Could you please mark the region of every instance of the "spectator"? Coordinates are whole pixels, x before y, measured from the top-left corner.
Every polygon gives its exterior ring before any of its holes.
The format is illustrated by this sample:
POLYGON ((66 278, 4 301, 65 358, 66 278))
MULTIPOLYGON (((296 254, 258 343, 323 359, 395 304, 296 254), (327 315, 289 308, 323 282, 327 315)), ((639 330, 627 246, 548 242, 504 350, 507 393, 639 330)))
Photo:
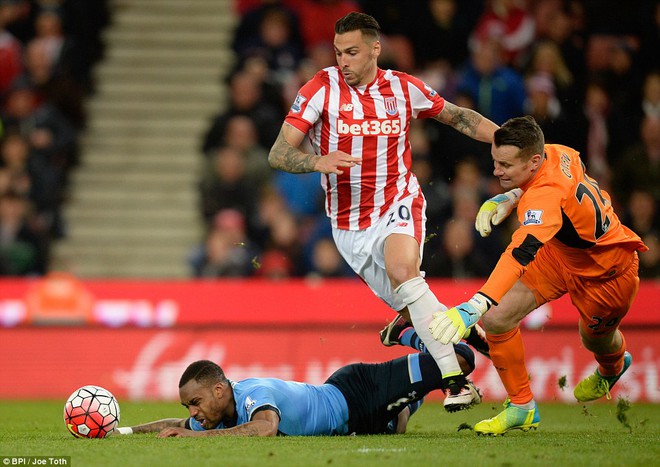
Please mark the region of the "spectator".
POLYGON ((649 190, 642 188, 635 188, 629 196, 624 216, 622 222, 639 234, 642 239, 648 246, 650 250, 639 254, 640 264, 640 278, 660 279, 660 218, 658 215, 658 207, 660 203, 652 194, 649 190))
POLYGON ((27 77, 44 100, 53 104, 58 111, 79 130, 85 127, 85 111, 83 105, 83 92, 80 86, 68 76, 61 73, 57 73, 44 48, 40 47, 38 43, 33 41, 25 49, 24 58, 27 77))
POLYGON ((268 152, 264 147, 259 144, 257 130, 253 120, 246 116, 242 115, 236 115, 229 118, 227 122, 226 132, 224 138, 224 144, 229 147, 236 149, 244 156, 245 161, 246 177, 254 187, 261 187, 270 182, 273 176, 273 171, 268 163, 268 152))
POLYGON ((263 253, 258 263, 258 267, 256 272, 258 277, 273 280, 281 280, 291 278, 294 270, 294 266, 291 260, 285 253, 275 249, 269 249, 263 253))
POLYGON ((190 256, 189 261, 196 277, 247 277, 254 273, 253 259, 258 255, 247 236, 245 218, 239 211, 232 209, 223 209, 216 214, 212 227, 206 237, 204 244, 196 248, 190 256))
POLYGON ((486 276, 487 272, 477 263, 479 260, 474 254, 474 239, 472 222, 469 222, 463 219, 450 219, 444 226, 442 236, 442 249, 440 254, 435 256, 433 263, 433 268, 429 269, 428 273, 433 276, 457 278, 480 277, 486 276))
POLYGON ((14 6, 11 2, 4 0, 0 0, 0 103, 5 95, 9 90, 11 85, 23 71, 22 58, 22 48, 20 43, 6 28, 9 22, 14 16, 14 6))
MULTIPOLYGON (((584 32, 584 12, 581 0, 569 0, 559 7, 551 10, 546 18, 545 25, 539 33, 538 39, 544 41, 548 40, 558 46, 562 57, 573 76, 575 83, 585 83, 587 72, 585 55, 586 39, 584 32)), ((561 87, 562 83, 555 83, 561 87)), ((576 89, 576 93, 582 90, 576 89)), ((577 106, 577 102, 572 105, 577 106)))
POLYGON ((423 69, 441 62, 446 62, 454 69, 462 65, 468 59, 468 52, 467 45, 469 33, 468 26, 462 17, 457 15, 458 6, 456 0, 431 0, 422 3, 421 10, 415 18, 414 24, 410 25, 409 33, 415 55, 417 67, 423 69))
POLYGON ((539 72, 526 79, 527 95, 527 99, 525 103, 525 113, 534 117, 534 118, 542 129, 548 143, 558 143, 562 138, 566 140, 566 134, 570 132, 570 124, 555 93, 555 86, 549 75, 539 72))
POLYGON ((6 132, 17 132, 30 139, 30 143, 37 149, 47 164, 55 168, 67 168, 73 165, 77 154, 77 132, 68 120, 49 102, 45 102, 33 84, 27 76, 21 76, 14 82, 6 100, 4 111, 2 115, 2 122, 6 132))
POLYGON ((602 78, 606 87, 610 103, 609 119, 611 123, 609 129, 609 146, 610 164, 616 164, 615 156, 621 153, 622 149, 638 136, 639 120, 639 104, 641 100, 642 78, 635 64, 634 47, 631 41, 621 38, 615 38, 610 46, 607 55, 607 69, 602 72, 602 78))
POLYGON ((613 185, 615 197, 622 204, 628 203, 630 194, 636 189, 649 190, 656 203, 660 203, 660 118, 647 117, 643 119, 640 129, 640 142, 632 144, 624 153, 616 167, 613 185))
POLYGON ((262 267, 265 270, 260 271, 260 275, 268 275, 268 272, 264 266, 269 266, 268 260, 273 261, 273 267, 277 266, 277 271, 282 271, 286 270, 286 275, 299 277, 304 275, 303 262, 302 240, 300 227, 294 215, 287 211, 282 211, 277 217, 273 218, 269 226, 269 236, 263 250, 262 267), (273 258, 280 258, 281 260, 276 260, 273 258))
POLYGON ((44 240, 30 227, 28 218, 29 202, 23 197, 11 191, 0 196, 0 276, 15 275, 41 275, 45 273, 47 263, 44 250, 44 240))
POLYGON ((501 44, 504 63, 511 66, 519 66, 522 59, 527 49, 533 42, 535 35, 535 24, 533 18, 527 10, 525 2, 518 0, 490 0, 489 4, 472 32, 469 45, 473 48, 478 48, 485 43, 495 41, 501 44))
POLYGON ((239 16, 239 23, 235 30, 232 42, 232 48, 238 55, 242 43, 249 42, 259 35, 259 29, 265 16, 272 11, 276 11, 288 17, 287 21, 291 27, 291 39, 302 45, 302 40, 300 35, 299 20, 296 12, 289 6, 288 2, 280 0, 258 0, 247 2, 243 0, 239 0, 233 3, 239 16))
POLYGON ((458 84, 458 90, 467 93, 476 104, 476 110, 483 115, 498 124, 502 124, 510 118, 522 115, 525 96, 524 82, 518 72, 502 64, 500 44, 493 40, 488 41, 478 41, 473 48, 470 62, 463 71, 458 84))
POLYGON ((286 203, 277 190, 271 185, 267 185, 257 194, 255 211, 248 221, 248 233, 250 237, 261 251, 266 248, 270 234, 271 226, 279 216, 288 214, 286 203))
POLYGON ((526 73, 527 80, 532 76, 543 74, 550 78, 555 89, 555 94, 561 106, 571 110, 577 108, 578 97, 573 75, 566 63, 557 44, 554 41, 544 40, 535 45, 532 51, 526 73))
POLYGON ((225 146, 217 150, 214 159, 210 162, 210 167, 200 185, 201 211, 204 218, 209 226, 217 214, 223 209, 231 208, 237 210, 247 217, 251 216, 254 209, 256 192, 254 187, 246 175, 246 158, 237 148, 225 146))
POLYGON ((297 18, 284 5, 270 4, 259 8, 243 20, 237 29, 233 44, 233 48, 237 53, 240 63, 251 57, 259 57, 264 60, 277 82, 284 84, 298 66, 303 56, 303 47, 299 37, 297 18))
POLYGON ((658 231, 660 227, 660 220, 657 215, 658 200, 655 199, 650 191, 642 188, 636 188, 630 194, 622 221, 641 236, 658 231))
POLYGON ((324 237, 314 243, 312 250, 311 263, 311 268, 307 275, 308 278, 329 278, 352 277, 352 272, 339 253, 332 238, 324 237))
POLYGON ((230 79, 230 101, 227 109, 215 116, 210 127, 207 131, 203 143, 202 150, 206 155, 215 147, 220 145, 224 137, 228 120, 234 115, 243 115, 252 119, 258 132, 259 143, 264 147, 269 147, 276 138, 279 131, 279 124, 283 110, 263 100, 263 84, 252 74, 240 69, 230 79))
POLYGON ((599 80, 593 80, 588 83, 586 90, 583 110, 576 120, 577 130, 577 143, 575 148, 581 155, 581 160, 587 165, 587 173, 598 180, 602 188, 608 188, 610 181, 610 165, 608 159, 609 132, 610 102, 605 86, 599 80))
POLYGON ((641 108, 642 106, 642 114, 647 117, 656 118, 660 118, 660 70, 650 73, 645 77, 643 87, 641 108))
POLYGON ((299 16, 299 22, 304 45, 307 51, 311 50, 319 46, 324 45, 332 46, 334 39, 334 20, 330 19, 339 18, 353 11, 362 11, 359 5, 356 1, 350 0, 303 0, 297 2, 295 8, 299 16))
POLYGON ((11 181, 11 190, 31 201, 35 210, 32 216, 33 227, 46 237, 51 235, 56 236, 60 235, 62 227, 60 223, 59 207, 61 199, 61 195, 58 174, 52 168, 47 166, 41 158, 37 157, 31 149, 28 140, 19 134, 12 133, 5 137, 0 148, 0 164, 8 170, 11 181))

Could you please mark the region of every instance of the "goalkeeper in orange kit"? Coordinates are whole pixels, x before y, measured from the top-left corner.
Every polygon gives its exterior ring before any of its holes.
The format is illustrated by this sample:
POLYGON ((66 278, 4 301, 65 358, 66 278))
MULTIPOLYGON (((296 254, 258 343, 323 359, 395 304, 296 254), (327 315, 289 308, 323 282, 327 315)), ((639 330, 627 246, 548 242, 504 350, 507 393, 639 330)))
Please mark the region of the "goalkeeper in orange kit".
POLYGON ((509 120, 495 132, 492 148, 494 172, 503 188, 511 190, 484 203, 477 216, 476 226, 483 237, 489 235, 492 224, 498 224, 518 205, 519 227, 486 283, 469 301, 435 314, 430 329, 435 339, 443 343, 458 342, 480 318, 486 331, 492 361, 508 394, 505 410, 493 418, 481 421, 474 426, 478 434, 500 435, 512 429, 527 430, 538 427, 540 419, 530 386, 519 322, 538 306, 568 294, 579 313, 579 332, 583 345, 594 354, 598 367, 594 373, 579 383, 574 390, 576 400, 583 402, 609 395, 609 391, 632 363, 619 324, 628 311, 638 290, 638 253, 648 249, 637 235, 620 222, 612 207, 610 197, 586 173, 578 152, 568 147, 554 144, 545 145, 542 131, 532 117, 522 117, 509 120))

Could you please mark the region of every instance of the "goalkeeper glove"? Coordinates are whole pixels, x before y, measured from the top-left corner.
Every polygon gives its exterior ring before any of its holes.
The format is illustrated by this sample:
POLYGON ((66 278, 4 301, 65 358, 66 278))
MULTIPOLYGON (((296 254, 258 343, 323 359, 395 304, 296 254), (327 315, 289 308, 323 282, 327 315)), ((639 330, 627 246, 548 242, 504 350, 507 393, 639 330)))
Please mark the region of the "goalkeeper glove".
POLYGON ((486 237, 492 232, 492 225, 499 225, 511 212, 517 205, 522 194, 522 189, 516 188, 503 194, 499 194, 483 203, 476 216, 475 227, 482 237, 486 237))
POLYGON ((467 302, 461 304, 446 311, 434 313, 429 328, 434 338, 443 344, 447 344, 451 343, 456 344, 460 342, 467 332, 470 329, 477 323, 482 315, 489 309, 492 304, 488 298, 478 292, 467 302))

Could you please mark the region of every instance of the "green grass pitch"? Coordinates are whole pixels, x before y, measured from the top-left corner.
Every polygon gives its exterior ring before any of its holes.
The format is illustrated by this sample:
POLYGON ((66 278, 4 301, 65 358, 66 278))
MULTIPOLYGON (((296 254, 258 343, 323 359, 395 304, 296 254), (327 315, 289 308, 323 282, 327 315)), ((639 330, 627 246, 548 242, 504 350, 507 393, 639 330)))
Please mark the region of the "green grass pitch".
MULTIPOLYGON (((544 404, 540 405, 541 423, 539 430, 525 433, 516 430, 501 437, 479 437, 470 429, 477 421, 495 415, 501 408, 500 404, 485 403, 469 411, 447 414, 438 403, 427 403, 412 417, 406 435, 393 436, 238 438, 180 438, 158 439, 153 435, 137 435, 96 440, 76 439, 66 431, 62 418, 63 401, 51 402, 0 401, 0 463, 11 465, 3 456, 71 456, 69 465, 78 466, 264 466, 433 466, 604 466, 660 466, 660 404, 629 404, 623 399, 585 405, 544 404)), ((177 403, 125 403, 121 404, 122 427, 162 418, 186 416, 185 410, 177 403)))

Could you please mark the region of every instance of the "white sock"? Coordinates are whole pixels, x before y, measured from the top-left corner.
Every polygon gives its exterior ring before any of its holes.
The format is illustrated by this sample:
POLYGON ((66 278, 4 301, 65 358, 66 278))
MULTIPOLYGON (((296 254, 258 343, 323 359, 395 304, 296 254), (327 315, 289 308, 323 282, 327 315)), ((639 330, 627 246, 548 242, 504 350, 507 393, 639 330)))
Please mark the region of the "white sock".
POLYGON ((396 288, 395 292, 400 296, 408 308, 411 320, 415 330, 436 362, 442 373, 443 378, 463 374, 452 344, 444 345, 434 339, 429 329, 433 314, 437 311, 446 311, 447 307, 440 303, 430 289, 423 277, 419 276, 405 282, 396 288))

